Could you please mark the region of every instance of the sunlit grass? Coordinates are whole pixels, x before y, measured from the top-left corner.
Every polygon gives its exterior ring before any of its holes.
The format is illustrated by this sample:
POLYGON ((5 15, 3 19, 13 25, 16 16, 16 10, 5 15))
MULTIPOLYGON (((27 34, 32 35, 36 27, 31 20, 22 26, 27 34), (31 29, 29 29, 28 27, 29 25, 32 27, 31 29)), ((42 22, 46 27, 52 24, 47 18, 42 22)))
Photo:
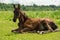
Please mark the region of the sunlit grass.
MULTIPOLYGON (((44 34, 43 35, 35 33, 28 33, 22 34, 12 33, 11 30, 17 28, 18 27, 17 24, 18 22, 15 23, 12 21, 13 17, 13 12, 11 11, 0 11, 0 40, 60 40, 60 32, 56 32, 44 34)), ((27 13, 25 14, 29 16, 27 17, 34 18, 51 18, 53 21, 54 19, 54 21, 59 28, 60 28, 60 11, 24 11, 27 13)))

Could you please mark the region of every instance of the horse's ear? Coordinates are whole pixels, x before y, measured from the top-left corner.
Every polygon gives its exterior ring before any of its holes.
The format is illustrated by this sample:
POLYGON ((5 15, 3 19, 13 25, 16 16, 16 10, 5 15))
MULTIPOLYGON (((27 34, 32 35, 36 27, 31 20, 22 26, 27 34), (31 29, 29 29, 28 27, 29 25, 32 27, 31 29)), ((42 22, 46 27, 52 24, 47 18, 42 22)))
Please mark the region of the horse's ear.
POLYGON ((18 9, 20 9, 20 4, 18 4, 18 9))
POLYGON ((15 8, 15 4, 13 4, 14 9, 15 8))

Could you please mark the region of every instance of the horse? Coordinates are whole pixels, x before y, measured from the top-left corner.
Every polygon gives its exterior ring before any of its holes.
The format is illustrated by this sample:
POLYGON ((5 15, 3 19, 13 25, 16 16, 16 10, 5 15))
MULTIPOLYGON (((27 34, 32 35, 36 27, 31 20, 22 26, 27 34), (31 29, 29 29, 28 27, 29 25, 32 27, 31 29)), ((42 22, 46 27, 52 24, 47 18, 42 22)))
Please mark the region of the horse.
POLYGON ((15 32, 15 31, 19 33, 22 33, 35 30, 38 31, 46 31, 51 30, 48 32, 53 32, 58 28, 56 24, 51 20, 47 18, 30 18, 22 11, 21 10, 19 3, 17 8, 15 5, 13 5, 14 9, 14 13, 13 22, 16 22, 17 18, 19 22, 18 24, 18 28, 11 31, 14 32, 15 32))

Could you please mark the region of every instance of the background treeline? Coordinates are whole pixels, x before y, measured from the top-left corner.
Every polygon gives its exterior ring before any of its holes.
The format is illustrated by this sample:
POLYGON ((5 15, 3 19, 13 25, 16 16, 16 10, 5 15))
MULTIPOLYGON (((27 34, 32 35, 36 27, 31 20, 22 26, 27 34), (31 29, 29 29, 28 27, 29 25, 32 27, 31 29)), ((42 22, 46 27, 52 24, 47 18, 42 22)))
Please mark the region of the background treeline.
MULTIPOLYGON (((53 11, 56 10, 60 10, 60 6, 51 5, 43 6, 45 5, 38 6, 35 4, 31 5, 33 6, 29 6, 21 5, 21 9, 27 11, 37 11, 35 10, 40 11, 48 11, 46 10, 50 11, 49 10, 53 11)), ((0 3, 0 11, 2 11, 5 10, 3 11, 13 10, 13 4, 8 4, 0 3)))

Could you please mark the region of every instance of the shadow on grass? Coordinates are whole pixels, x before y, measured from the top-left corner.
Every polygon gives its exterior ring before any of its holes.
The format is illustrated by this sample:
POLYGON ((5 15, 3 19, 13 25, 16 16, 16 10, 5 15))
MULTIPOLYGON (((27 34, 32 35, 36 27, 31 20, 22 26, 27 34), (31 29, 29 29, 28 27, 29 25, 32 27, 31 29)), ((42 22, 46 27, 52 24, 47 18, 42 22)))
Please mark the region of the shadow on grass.
POLYGON ((21 34, 23 33, 12 32, 10 33, 8 33, 4 36, 12 36, 20 34, 21 34))
POLYGON ((30 33, 19 33, 15 32, 11 32, 9 33, 8 33, 4 36, 9 36, 20 35, 30 34, 34 34, 35 36, 35 34, 40 35, 45 35, 57 33, 58 32, 48 32, 43 34, 35 33, 30 32, 32 33, 28 32, 30 33))

